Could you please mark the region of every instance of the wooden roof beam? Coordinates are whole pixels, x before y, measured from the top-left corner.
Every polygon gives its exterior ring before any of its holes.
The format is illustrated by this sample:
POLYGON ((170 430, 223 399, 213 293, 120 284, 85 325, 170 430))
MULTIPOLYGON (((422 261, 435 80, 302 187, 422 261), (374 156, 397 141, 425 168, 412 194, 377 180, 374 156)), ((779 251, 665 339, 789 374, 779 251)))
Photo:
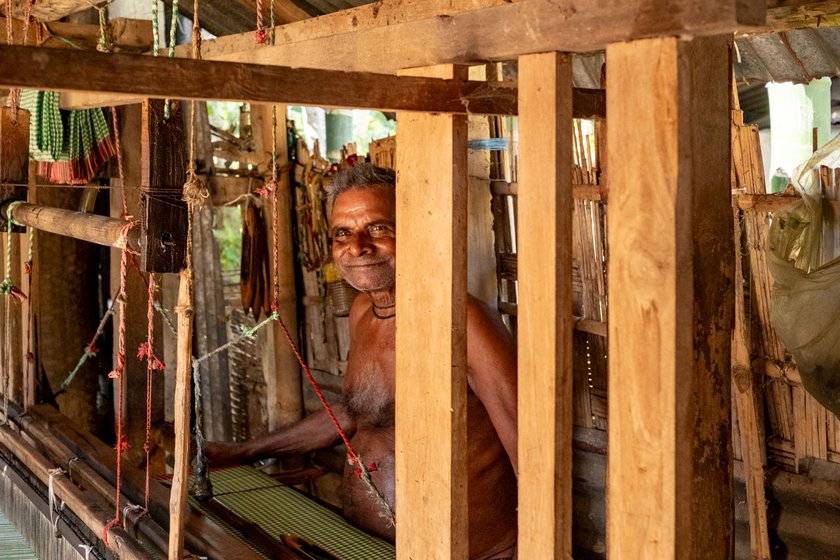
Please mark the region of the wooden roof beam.
MULTIPOLYGON (((476 82, 354 72, 342 72, 198 60, 21 47, 0 46, 0 87, 17 87, 66 91, 92 91, 108 94, 99 100, 101 105, 138 102, 144 97, 194 100, 226 100, 371 109, 417 111, 462 114, 516 114, 516 87, 506 83, 476 82), (75 72, 65 72, 72 67, 75 72)), ((602 117, 605 113, 605 99, 603 90, 576 89, 574 94, 575 116, 582 118, 602 117)))
POLYGON ((277 45, 255 47, 252 32, 204 42, 204 57, 219 60, 329 69, 395 73, 400 69, 443 63, 463 63, 513 59, 522 54, 552 51, 585 52, 602 49, 609 43, 652 36, 685 34, 700 35, 731 32, 765 25, 765 0, 663 0, 652 7, 647 0, 521 0, 510 2, 499 0, 427 0, 421 9, 393 0, 376 3, 278 27, 276 31, 277 45))

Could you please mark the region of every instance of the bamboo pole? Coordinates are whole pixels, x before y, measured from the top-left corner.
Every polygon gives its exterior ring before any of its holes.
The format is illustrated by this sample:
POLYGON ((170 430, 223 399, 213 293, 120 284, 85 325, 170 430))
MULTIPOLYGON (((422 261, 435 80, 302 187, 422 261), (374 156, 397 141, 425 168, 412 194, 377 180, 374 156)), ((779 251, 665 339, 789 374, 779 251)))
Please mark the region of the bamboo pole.
MULTIPOLYGON (((108 514, 83 491, 74 485, 67 476, 53 476, 52 484, 56 497, 65 503, 81 522, 96 535, 103 535, 105 526, 109 522, 108 514)), ((0 444, 9 449, 42 484, 48 485, 50 481, 49 472, 55 468, 42 454, 26 442, 8 426, 2 426, 0 430, 0 444)), ((108 537, 111 548, 118 558, 129 560, 151 560, 151 556, 120 526, 109 528, 108 537)))
MULTIPOLYGON (((39 230, 111 247, 123 248, 126 243, 123 239, 123 231, 127 224, 125 220, 26 203, 21 203, 12 208, 12 217, 16 222, 39 230)), ((140 252, 139 231, 135 228, 128 233, 127 243, 129 249, 136 252, 140 252)), ((0 205, 0 212, 6 213, 10 202, 0 205)))
POLYGON ((187 493, 189 481, 190 405, 191 397, 190 393, 191 375, 193 314, 192 308, 191 268, 181 271, 177 306, 178 312, 177 329, 178 333, 177 348, 177 365, 174 406, 175 460, 170 500, 169 560, 183 560, 184 530, 187 506, 187 493))

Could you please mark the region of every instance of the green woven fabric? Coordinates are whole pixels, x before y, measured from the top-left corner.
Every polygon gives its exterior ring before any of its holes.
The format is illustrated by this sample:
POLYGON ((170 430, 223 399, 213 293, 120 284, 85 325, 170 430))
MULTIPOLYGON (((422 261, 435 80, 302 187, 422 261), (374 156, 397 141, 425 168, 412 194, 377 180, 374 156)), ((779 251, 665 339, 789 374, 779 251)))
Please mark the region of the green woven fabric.
POLYGON ((0 513, 0 557, 4 560, 38 560, 38 558, 21 534, 1 510, 0 513))
POLYGON ((70 159, 65 149, 64 132, 64 124, 59 106, 60 98, 58 92, 24 90, 21 94, 21 107, 30 111, 30 155, 34 160, 53 162, 70 159))
MULTIPOLYGON (((395 558, 395 551, 393 546, 356 528, 337 514, 310 500, 294 489, 281 485, 270 477, 251 467, 238 467, 211 472, 211 476, 214 492, 214 499, 244 519, 256 523, 267 533, 279 541, 282 535, 289 534, 300 536, 316 544, 341 560, 390 560, 395 558)), ((233 532, 248 545, 248 538, 232 528, 192 499, 190 504, 233 532)))

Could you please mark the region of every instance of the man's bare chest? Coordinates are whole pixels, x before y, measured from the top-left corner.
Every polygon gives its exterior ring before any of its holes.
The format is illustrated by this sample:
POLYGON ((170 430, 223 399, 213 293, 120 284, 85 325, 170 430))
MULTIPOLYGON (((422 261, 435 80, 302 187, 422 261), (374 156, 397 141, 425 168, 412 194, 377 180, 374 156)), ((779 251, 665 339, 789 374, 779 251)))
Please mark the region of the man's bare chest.
POLYGON ((395 340, 393 328, 388 329, 376 324, 368 329, 364 323, 356 334, 350 349, 344 385, 344 398, 350 412, 356 417, 357 421, 381 428, 393 427, 394 419, 395 375, 395 340))

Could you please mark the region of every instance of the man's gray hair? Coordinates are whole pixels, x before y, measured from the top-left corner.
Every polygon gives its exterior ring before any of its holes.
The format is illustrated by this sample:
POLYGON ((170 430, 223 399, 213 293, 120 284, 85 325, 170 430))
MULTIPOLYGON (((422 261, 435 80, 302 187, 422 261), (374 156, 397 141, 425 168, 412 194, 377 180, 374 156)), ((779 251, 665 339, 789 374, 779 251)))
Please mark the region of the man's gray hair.
POLYGON ((327 187, 328 201, 328 207, 331 209, 336 199, 341 193, 353 189, 365 189, 375 187, 388 187, 392 189, 396 189, 396 175, 394 170, 387 168, 379 167, 369 163, 364 163, 339 171, 333 178, 331 184, 327 187))

